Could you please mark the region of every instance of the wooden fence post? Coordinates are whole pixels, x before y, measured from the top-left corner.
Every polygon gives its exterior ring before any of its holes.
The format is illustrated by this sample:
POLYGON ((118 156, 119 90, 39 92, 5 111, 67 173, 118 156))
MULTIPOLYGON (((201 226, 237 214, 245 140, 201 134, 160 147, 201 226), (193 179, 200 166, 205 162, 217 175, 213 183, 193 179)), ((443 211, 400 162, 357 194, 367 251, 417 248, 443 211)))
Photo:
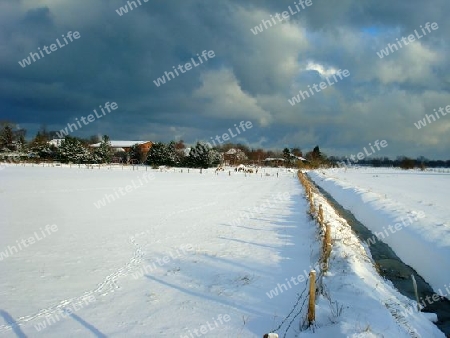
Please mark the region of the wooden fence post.
POLYGON ((326 248, 324 250, 323 254, 322 271, 327 273, 329 265, 329 260, 331 252, 332 246, 331 248, 331 244, 327 244, 326 248))
POLYGON ((311 270, 309 276, 310 281, 309 296, 308 317, 308 324, 311 325, 314 323, 315 319, 315 280, 316 274, 315 270, 311 270))
POLYGON ((329 243, 331 246, 331 226, 328 222, 326 225, 325 237, 324 238, 324 243, 323 248, 324 246, 324 251, 325 251, 329 243))
POLYGON ((319 210, 318 219, 321 226, 323 226, 324 217, 323 214, 323 208, 321 203, 319 206, 319 210))
POLYGON ((312 195, 311 193, 310 202, 310 213, 312 218, 314 218, 315 210, 314 200, 312 195))

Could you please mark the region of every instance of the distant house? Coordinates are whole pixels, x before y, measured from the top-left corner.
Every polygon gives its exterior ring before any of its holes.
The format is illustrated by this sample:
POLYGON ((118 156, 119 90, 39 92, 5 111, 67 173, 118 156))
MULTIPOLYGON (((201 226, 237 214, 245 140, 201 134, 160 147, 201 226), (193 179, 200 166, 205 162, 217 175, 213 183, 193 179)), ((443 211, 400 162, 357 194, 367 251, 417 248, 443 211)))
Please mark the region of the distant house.
MULTIPOLYGON (((113 150, 117 152, 129 152, 132 146, 136 145, 137 144, 142 152, 146 154, 150 149, 153 143, 150 141, 121 141, 111 140, 110 143, 113 150)), ((98 143, 90 145, 90 147, 94 148, 98 148, 99 147, 101 143, 98 143)))
POLYGON ((294 159, 294 161, 302 161, 309 162, 308 160, 300 156, 297 156, 291 153, 290 156, 290 157, 294 159))
POLYGON ((49 141, 48 142, 49 145, 52 145, 58 148, 59 147, 61 146, 62 141, 64 141, 64 139, 56 138, 54 139, 53 139, 49 141))
MULTIPOLYGON (((285 165, 286 160, 283 158, 267 158, 264 160, 264 164, 268 166, 281 166, 285 165)), ((290 153, 291 162, 296 163, 300 161, 305 162, 310 162, 304 158, 300 156, 297 156, 291 153, 291 155, 290 153)))
POLYGON ((223 153, 223 158, 225 166, 226 165, 235 165, 242 162, 243 161, 247 160, 248 158, 244 152, 240 149, 230 148, 227 152, 223 153))

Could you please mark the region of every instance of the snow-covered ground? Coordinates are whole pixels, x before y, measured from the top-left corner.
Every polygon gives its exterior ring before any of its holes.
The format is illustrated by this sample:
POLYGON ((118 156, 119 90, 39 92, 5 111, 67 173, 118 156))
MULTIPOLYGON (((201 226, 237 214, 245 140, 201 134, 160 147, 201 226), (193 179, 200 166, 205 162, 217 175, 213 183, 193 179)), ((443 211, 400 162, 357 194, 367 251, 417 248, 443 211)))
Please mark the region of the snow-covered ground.
POLYGON ((317 268, 321 243, 318 236, 318 227, 309 217, 303 191, 294 173, 276 169, 263 169, 257 174, 218 172, 178 169, 166 171, 111 167, 89 169, 74 167, 39 167, 7 165, 0 173, 0 337, 261 337, 265 333, 276 330, 283 337, 309 336, 320 337, 424 337, 443 336, 422 313, 404 312, 415 305, 378 276, 369 257, 346 223, 318 195, 315 202, 324 204, 326 219, 332 224, 334 241, 330 268, 323 280, 324 295, 318 297, 315 329, 299 332, 299 324, 304 320, 307 283, 305 278, 312 266, 317 268))

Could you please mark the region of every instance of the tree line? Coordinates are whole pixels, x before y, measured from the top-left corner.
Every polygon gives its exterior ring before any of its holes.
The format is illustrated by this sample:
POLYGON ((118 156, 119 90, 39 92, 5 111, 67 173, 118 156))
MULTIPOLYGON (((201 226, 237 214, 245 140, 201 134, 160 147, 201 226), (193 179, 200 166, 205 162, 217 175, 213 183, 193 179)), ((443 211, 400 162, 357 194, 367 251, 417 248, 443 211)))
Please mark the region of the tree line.
MULTIPOLYGON (((248 164, 262 165, 267 158, 282 159, 284 166, 304 168, 335 167, 347 159, 343 157, 329 156, 321 152, 319 145, 304 154, 299 147, 291 148, 285 148, 281 151, 259 149, 254 149, 242 144, 227 143, 213 147, 203 142, 197 142, 193 147, 187 147, 182 140, 165 143, 159 142, 154 143, 148 153, 143 153, 139 145, 133 145, 128 152, 117 152, 111 147, 109 138, 106 134, 101 138, 95 135, 85 139, 71 136, 66 136, 58 147, 48 142, 53 139, 59 139, 56 131, 49 131, 43 126, 32 140, 27 142, 25 138, 26 131, 13 123, 2 121, 0 125, 0 160, 15 160, 58 161, 62 163, 109 163, 114 162, 148 164, 155 167, 160 166, 205 168, 217 166, 223 162, 223 154, 233 148, 238 151, 235 164, 243 163, 248 164), (89 146, 95 143, 101 143, 96 149, 89 146), (299 159, 303 157, 306 161, 299 159)), ((399 156, 393 160, 386 157, 380 157, 368 158, 358 161, 358 165, 363 165, 377 167, 399 167, 405 169, 433 167, 450 167, 450 160, 430 160, 422 156, 415 159, 404 156, 399 156)))
POLYGON ((204 168, 218 166, 223 160, 223 153, 233 148, 238 150, 240 156, 238 160, 245 163, 251 162, 256 163, 263 161, 267 157, 281 157, 281 152, 271 151, 266 151, 262 149, 252 149, 242 144, 223 144, 212 148, 207 143, 197 142, 193 147, 187 147, 183 141, 172 141, 168 143, 157 142, 153 144, 148 153, 144 153, 139 145, 133 145, 128 152, 116 151, 111 147, 109 137, 105 134, 101 139, 95 135, 85 139, 71 136, 65 136, 60 145, 48 144, 51 139, 60 139, 55 131, 49 131, 43 126, 31 141, 25 141, 26 131, 9 122, 0 122, 0 160, 37 161, 58 161, 62 163, 73 163, 77 164, 90 163, 109 163, 113 162, 146 164, 153 166, 189 167, 204 168), (92 148, 90 144, 100 143, 98 147, 92 148))

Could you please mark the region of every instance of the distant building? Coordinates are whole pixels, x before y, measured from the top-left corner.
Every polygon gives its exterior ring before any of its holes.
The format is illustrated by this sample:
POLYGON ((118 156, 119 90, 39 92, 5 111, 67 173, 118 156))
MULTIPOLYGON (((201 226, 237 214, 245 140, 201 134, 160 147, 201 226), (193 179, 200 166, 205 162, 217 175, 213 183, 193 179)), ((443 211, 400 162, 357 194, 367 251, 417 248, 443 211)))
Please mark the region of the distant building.
POLYGON ((63 140, 64 142, 64 139, 56 138, 54 139, 53 139, 49 141, 48 142, 49 145, 52 145, 56 147, 60 147, 62 142, 63 140))
POLYGON ((297 156, 291 153, 290 152, 290 157, 296 159, 293 161, 304 161, 309 162, 308 160, 300 156, 297 156))
POLYGON ((230 148, 227 152, 223 153, 223 158, 225 166, 226 165, 235 165, 242 162, 243 161, 247 160, 248 158, 244 152, 240 149, 230 148))
MULTIPOLYGON (((150 149, 153 143, 150 141, 119 141, 111 140, 110 143, 112 149, 117 152, 129 152, 132 146, 136 145, 137 144, 142 152, 146 154, 150 149)), ((90 147, 94 148, 98 148, 99 147, 101 143, 98 143, 90 145, 90 147)))
MULTIPOLYGON (((267 166, 281 166, 285 165, 286 160, 283 158, 268 158, 264 159, 264 164, 267 166)), ((297 156, 291 153, 290 156, 291 158, 291 162, 296 163, 299 161, 306 162, 310 162, 304 158, 300 156, 297 156)))

